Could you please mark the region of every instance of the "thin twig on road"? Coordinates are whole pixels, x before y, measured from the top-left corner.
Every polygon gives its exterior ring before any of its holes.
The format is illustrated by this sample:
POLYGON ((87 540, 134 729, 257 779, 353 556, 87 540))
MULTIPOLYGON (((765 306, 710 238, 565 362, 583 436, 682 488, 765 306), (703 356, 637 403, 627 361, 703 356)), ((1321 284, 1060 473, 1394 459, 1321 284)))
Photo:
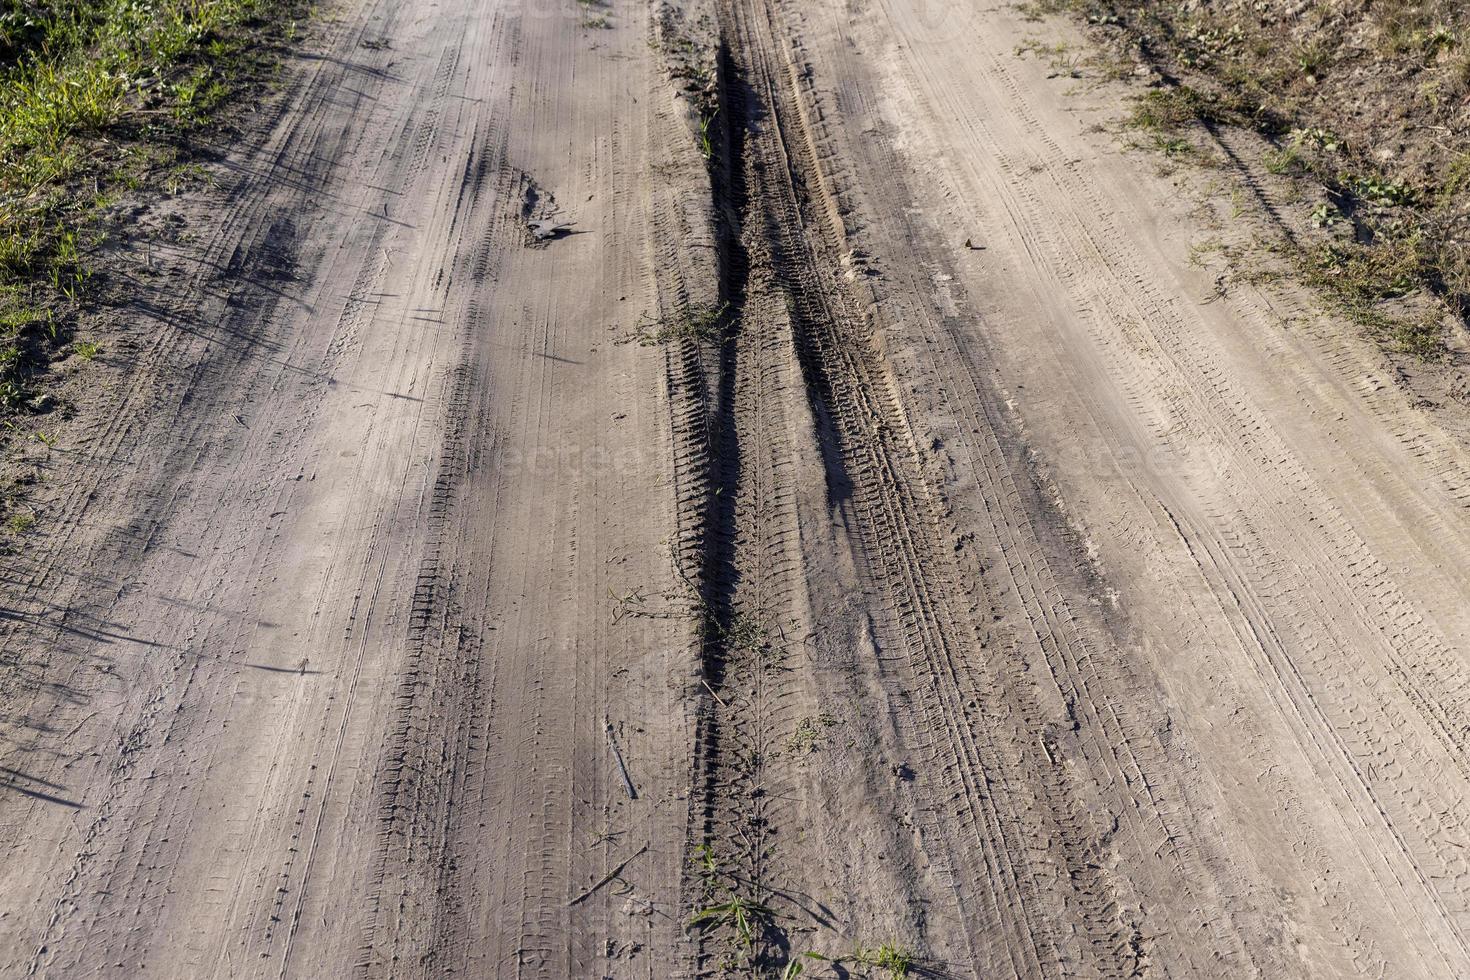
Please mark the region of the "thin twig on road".
POLYGON ((621 862, 595 883, 579 895, 567 903, 567 907, 572 907, 582 902, 608 883, 618 877, 628 864, 649 849, 650 844, 646 842, 642 847, 621 862))

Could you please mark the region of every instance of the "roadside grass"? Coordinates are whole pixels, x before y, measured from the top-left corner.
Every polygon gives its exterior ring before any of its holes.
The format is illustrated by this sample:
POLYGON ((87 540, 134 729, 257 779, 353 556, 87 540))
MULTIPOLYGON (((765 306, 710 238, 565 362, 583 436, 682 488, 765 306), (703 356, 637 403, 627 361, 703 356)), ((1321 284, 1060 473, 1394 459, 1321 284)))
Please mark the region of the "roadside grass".
POLYGON ((1052 72, 1052 77, 1062 76, 1080 78, 1085 60, 1078 54, 1070 51, 1067 45, 1059 43, 1050 44, 1031 38, 1016 47, 1015 54, 1019 57, 1033 55, 1039 59, 1046 60, 1052 72))
POLYGON ((1142 94, 1135 101, 1127 121, 1133 127, 1156 133, 1170 133, 1192 124, 1244 124, 1254 115, 1250 103, 1224 97, 1217 93, 1204 91, 1187 84, 1180 84, 1172 87, 1152 89, 1142 94))
MULTIPOLYGON (((188 163, 177 165, 160 183, 155 176, 180 159, 187 134, 210 121, 232 93, 267 25, 279 33, 299 6, 267 4, 264 0, 0 0, 0 418, 7 422, 54 408, 58 401, 44 389, 48 364, 65 353, 78 317, 88 306, 94 273, 91 257, 105 237, 103 217, 123 193, 155 183, 174 194, 203 169, 188 163)), ((91 362, 102 349, 94 340, 70 346, 83 362, 91 362)))
POLYGON ((263 11, 262 0, 51 0, 39 3, 0 0, 0 184, 0 343, 20 352, 0 372, 0 403, 11 410, 23 406, 32 372, 65 337, 70 317, 83 300, 91 274, 86 253, 101 240, 95 217, 122 191, 140 184, 149 154, 126 151, 140 146, 172 144, 184 131, 205 122, 227 97, 232 60, 246 44, 239 32, 263 11))
POLYGON ((1249 128, 1272 144, 1261 163, 1268 172, 1294 181, 1313 195, 1302 216, 1308 229, 1289 257, 1303 279, 1322 290, 1333 305, 1393 349, 1425 359, 1443 354, 1442 321, 1428 306, 1440 304, 1463 323, 1470 322, 1470 4, 1452 0, 1321 0, 1286 8, 1238 3, 1176 4, 1153 0, 1030 0, 1019 8, 1029 18, 1060 12, 1086 22, 1115 54, 1116 75, 1149 73, 1157 84, 1137 98, 1127 122, 1169 158, 1190 157, 1188 134, 1219 127, 1249 128))
POLYGON ((609 29, 613 26, 610 17, 604 11, 609 5, 609 0, 576 0, 583 11, 583 18, 580 25, 585 29, 609 29))

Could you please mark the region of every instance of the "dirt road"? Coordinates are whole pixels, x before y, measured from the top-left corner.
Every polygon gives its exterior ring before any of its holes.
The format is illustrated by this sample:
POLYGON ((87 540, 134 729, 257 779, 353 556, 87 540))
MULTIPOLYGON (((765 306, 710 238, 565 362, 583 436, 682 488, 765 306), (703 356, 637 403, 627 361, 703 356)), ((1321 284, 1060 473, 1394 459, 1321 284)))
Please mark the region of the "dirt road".
POLYGON ((1035 28, 1012 11, 906 0, 690 0, 689 5, 341 2, 218 173, 215 190, 153 203, 115 262, 138 296, 57 447, 30 451, 46 504, 36 538, 6 566, 0 977, 636 977, 770 975, 807 950, 875 971, 883 948, 933 977, 1470 975, 1470 669, 1470 453, 1452 434, 1458 408, 1416 403, 1379 353, 1285 285, 1215 289, 1214 272, 1189 260, 1206 227, 1199 204, 1105 130, 1123 90, 1076 86, 1017 50, 1035 28), (542 243, 526 227, 540 218, 574 224, 542 243))

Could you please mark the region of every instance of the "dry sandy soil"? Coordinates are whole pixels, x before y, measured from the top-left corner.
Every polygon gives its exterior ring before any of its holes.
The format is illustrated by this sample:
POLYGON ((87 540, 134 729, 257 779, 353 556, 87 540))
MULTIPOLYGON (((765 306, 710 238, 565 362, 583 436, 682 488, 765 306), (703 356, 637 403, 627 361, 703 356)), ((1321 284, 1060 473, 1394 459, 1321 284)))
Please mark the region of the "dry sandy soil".
POLYGON ((913 975, 952 977, 1449 977, 1470 975, 1470 464, 1455 404, 1416 398, 1379 352, 1287 286, 1215 288, 1215 271, 1190 263, 1203 205, 1106 131, 1126 92, 1077 84, 1014 50, 1035 28, 1007 9, 919 0, 693 0, 690 6, 342 0, 206 193, 152 204, 137 219, 161 243, 119 252, 138 293, 54 450, 31 449, 47 503, 36 537, 4 570, 0 977, 667 977, 771 975, 809 949, 805 976, 887 974, 851 958, 884 942, 913 953, 913 975), (756 902, 751 947, 710 907, 756 902), (553 215, 576 224, 552 241, 532 243, 526 220, 553 215))

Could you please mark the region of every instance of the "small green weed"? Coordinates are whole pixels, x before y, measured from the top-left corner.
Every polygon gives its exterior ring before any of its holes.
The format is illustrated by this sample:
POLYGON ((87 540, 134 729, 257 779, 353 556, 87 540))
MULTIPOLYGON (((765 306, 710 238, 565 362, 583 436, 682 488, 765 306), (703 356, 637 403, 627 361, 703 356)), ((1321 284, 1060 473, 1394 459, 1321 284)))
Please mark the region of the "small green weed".
POLYGON ((775 916, 774 909, 731 892, 721 901, 710 905, 698 911, 690 920, 689 926, 709 929, 730 928, 737 942, 747 955, 753 951, 760 932, 775 916))
POLYGON ((701 117, 698 144, 701 155, 707 162, 713 160, 715 149, 713 139, 712 127, 718 115, 718 108, 716 107, 701 117))
POLYGON ((705 842, 695 851, 696 872, 710 901, 690 918, 688 926, 708 932, 728 930, 743 960, 749 964, 761 935, 776 919, 776 911, 767 905, 735 890, 729 882, 741 883, 741 879, 726 874, 721 868, 711 845, 705 842))
POLYGON ((1365 175, 1353 180, 1343 181, 1350 184, 1357 195, 1374 204, 1392 207, 1413 205, 1417 200, 1417 192, 1403 181, 1386 179, 1376 175, 1365 175))
POLYGON ((195 123, 205 118, 221 104, 228 93, 226 85, 214 75, 213 69, 205 65, 197 68, 173 87, 174 104, 171 110, 175 119, 182 123, 195 123))
POLYGON ((911 951, 894 943, 885 943, 873 948, 864 948, 859 946, 852 955, 852 961, 860 965, 886 970, 892 980, 904 980, 909 976, 914 964, 915 958, 911 951))
POLYGON ((1297 66, 1302 76, 1308 79, 1314 80, 1323 76, 1329 65, 1330 57, 1325 45, 1316 40, 1312 40, 1297 47, 1295 58, 1297 66))
POLYGON ((662 345, 678 341, 690 341, 698 343, 708 343, 718 339, 729 308, 728 302, 715 306, 696 307, 673 319, 662 321, 644 321, 620 342, 636 341, 640 346, 651 346, 662 345))
POLYGON ((31 390, 21 381, 12 378, 10 379, 0 380, 0 406, 12 410, 21 408, 27 403, 31 396, 31 390))
POLYGON ((1267 150, 1263 156, 1263 164, 1267 172, 1278 175, 1282 175, 1295 172, 1301 166, 1301 155, 1299 149, 1293 145, 1267 150))
POLYGON ((816 952, 806 951, 796 955, 787 962, 779 975, 781 980, 795 980, 804 973, 807 960, 822 962, 833 962, 830 958, 816 952))
POLYGON ((786 748, 791 754, 798 755, 811 754, 821 747, 825 730, 836 724, 836 720, 826 713, 813 717, 805 717, 798 724, 795 730, 786 740, 786 748))
POLYGON ((1188 139, 1178 136, 1167 136, 1163 134, 1156 134, 1154 138, 1155 142, 1155 148, 1169 158, 1186 157, 1192 155, 1196 149, 1188 139))
POLYGON ((1015 48, 1015 53, 1019 58, 1031 54, 1046 61, 1051 71, 1050 77, 1059 77, 1082 78, 1082 69, 1088 61, 1080 54, 1072 52, 1068 45, 1064 43, 1048 44, 1033 38, 1025 41, 1015 48))
POLYGON ((1330 132, 1319 127, 1292 129, 1288 137, 1291 144, 1297 147, 1304 147, 1327 152, 1337 152, 1343 148, 1343 141, 1338 137, 1330 132))

